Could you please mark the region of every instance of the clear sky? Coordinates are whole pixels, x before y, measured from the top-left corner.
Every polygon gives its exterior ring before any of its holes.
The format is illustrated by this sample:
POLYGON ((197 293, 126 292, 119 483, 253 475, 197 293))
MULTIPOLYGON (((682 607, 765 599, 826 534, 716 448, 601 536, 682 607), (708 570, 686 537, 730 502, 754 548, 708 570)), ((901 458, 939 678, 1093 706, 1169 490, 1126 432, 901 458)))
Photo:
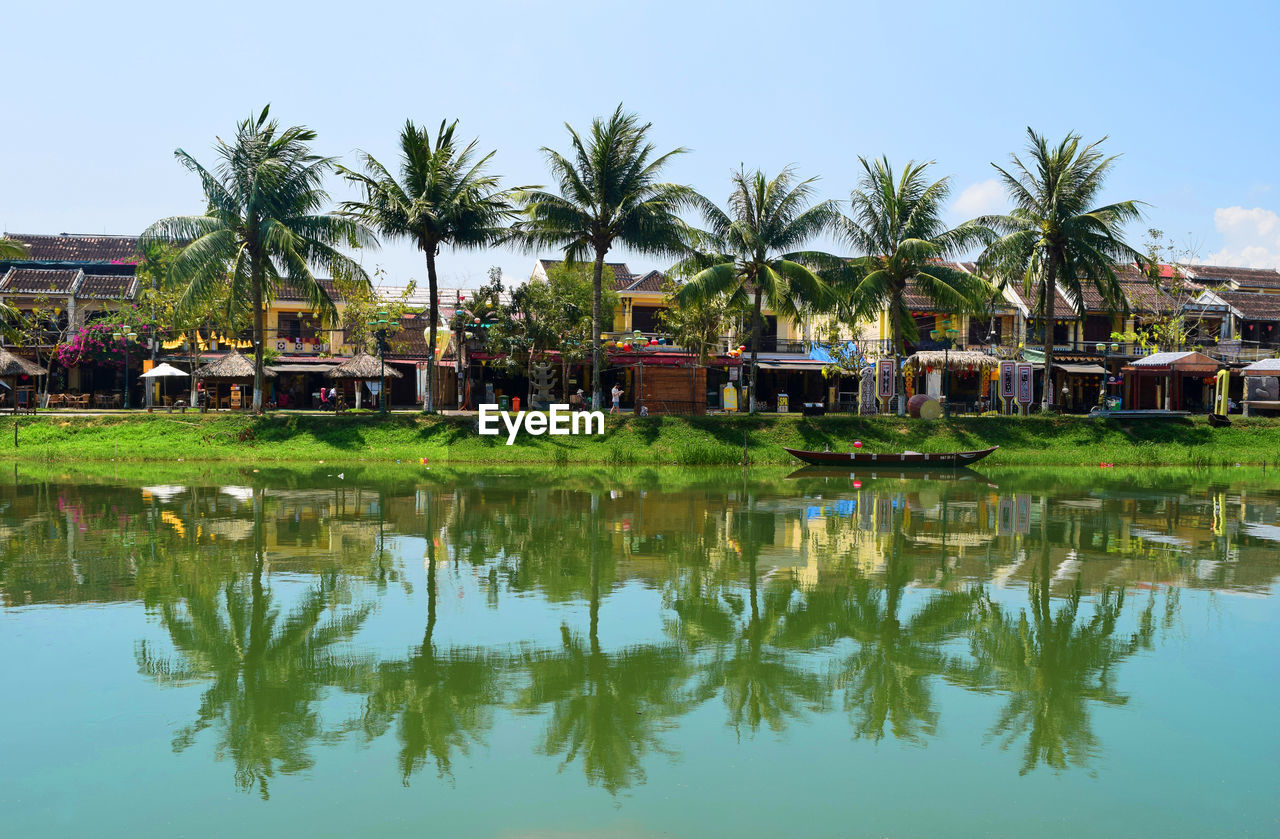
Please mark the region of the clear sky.
MULTIPOLYGON (((727 191, 728 175, 740 162, 772 172, 787 164, 818 177, 825 196, 844 199, 857 179, 857 155, 937 160, 936 174, 954 177, 954 219, 1003 207, 990 164, 1022 148, 1029 125, 1055 139, 1072 129, 1122 155, 1105 197, 1148 201, 1148 221, 1131 234, 1137 244, 1147 226, 1158 227, 1208 262, 1280 266, 1280 52, 1280 2, 1009 2, 825 3, 583 2, 455 3, 313 2, 19 3, 5 9, 0 51, 7 78, 0 143, 0 227, 11 232, 137 233, 158 217, 202 210, 198 182, 171 157, 178 146, 209 162, 213 139, 268 102, 281 121, 314 127, 319 151, 353 162, 356 148, 393 161, 396 133, 407 117, 428 125, 458 117, 461 133, 497 150, 496 169, 516 185, 546 182, 540 146, 566 147, 565 121, 579 127, 621 102, 650 121, 658 148, 689 147, 669 175, 719 200, 727 191)), ((443 285, 476 285, 495 264, 512 280, 528 277, 532 255, 495 250, 442 255, 443 285)), ((426 279, 421 256, 405 243, 390 243, 362 257, 367 267, 382 266, 394 283, 426 279)), ((620 253, 637 268, 666 267, 651 259, 620 253)), ((345 184, 333 183, 334 198, 347 197, 345 184)))

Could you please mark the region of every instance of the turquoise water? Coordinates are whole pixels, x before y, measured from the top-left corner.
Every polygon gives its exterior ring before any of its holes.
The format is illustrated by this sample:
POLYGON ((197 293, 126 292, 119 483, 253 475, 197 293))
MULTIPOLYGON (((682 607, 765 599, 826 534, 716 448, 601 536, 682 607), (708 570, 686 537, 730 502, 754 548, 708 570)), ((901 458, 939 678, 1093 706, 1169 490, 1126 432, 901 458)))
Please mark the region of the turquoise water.
POLYGON ((6 835, 583 837, 714 836, 932 837, 941 836, 1274 836, 1280 833, 1280 729, 1274 719, 1280 676, 1280 484, 1258 473, 968 473, 959 480, 863 473, 534 471, 470 473, 416 468, 386 475, 259 473, 105 480, 17 476, 0 489, 0 720, 0 815, 6 835))

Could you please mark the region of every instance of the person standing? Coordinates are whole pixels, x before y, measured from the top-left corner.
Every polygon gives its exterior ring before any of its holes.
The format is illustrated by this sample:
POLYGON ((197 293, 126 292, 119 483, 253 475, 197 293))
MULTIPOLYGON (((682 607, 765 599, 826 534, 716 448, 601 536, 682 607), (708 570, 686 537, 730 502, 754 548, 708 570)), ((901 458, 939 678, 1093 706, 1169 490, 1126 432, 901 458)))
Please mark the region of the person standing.
POLYGON ((620 402, 623 392, 623 390, 619 384, 615 384, 611 391, 612 403, 610 411, 611 414, 620 414, 620 402))

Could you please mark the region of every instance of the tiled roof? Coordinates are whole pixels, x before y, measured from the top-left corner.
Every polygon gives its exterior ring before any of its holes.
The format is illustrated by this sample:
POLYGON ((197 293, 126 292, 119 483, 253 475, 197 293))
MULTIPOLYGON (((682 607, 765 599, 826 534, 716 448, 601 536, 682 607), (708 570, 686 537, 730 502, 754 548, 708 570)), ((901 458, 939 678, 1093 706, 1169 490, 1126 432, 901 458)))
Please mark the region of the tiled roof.
POLYGON ((1280 321, 1280 294, 1271 294, 1255 292, 1233 291, 1217 291, 1216 294, 1241 314, 1244 319, 1249 320, 1272 321, 1280 321))
MULTIPOLYGON (((1020 283, 1013 283, 1008 287, 1017 298, 1028 310, 1033 318, 1037 316, 1039 311, 1037 304, 1040 292, 1033 290, 1029 295, 1020 283)), ((1055 287, 1055 297, 1054 306, 1055 318, 1062 317, 1074 317, 1076 312, 1074 306, 1064 297, 1060 288, 1055 287)))
POLYGON ((665 280, 665 276, 661 271, 653 270, 638 278, 634 278, 634 281, 624 289, 618 290, 646 292, 658 292, 662 291, 662 285, 665 280))
POLYGON ((1280 273, 1273 269, 1263 269, 1222 266, 1198 265, 1193 264, 1184 266, 1191 277, 1202 284, 1219 285, 1233 283, 1244 288, 1280 288, 1280 273))
POLYGON ((428 354, 428 346, 424 332, 429 322, 428 318, 423 315, 403 315, 400 320, 401 329, 387 338, 389 351, 394 355, 426 358, 428 354))
MULTIPOLYGON (((1139 314, 1155 314, 1166 315, 1175 313, 1181 309, 1187 300, 1180 300, 1173 291, 1163 286, 1157 285, 1135 270, 1131 275, 1127 272, 1121 274, 1120 285, 1130 310, 1139 314)), ((1087 312, 1111 312, 1110 307, 1105 303, 1095 287, 1090 283, 1082 285, 1082 294, 1087 312)))
MULTIPOLYGON (((276 301, 291 302, 305 302, 306 298, 295 285, 286 281, 282 281, 277 288, 275 297, 276 301)), ((343 302, 343 296, 332 279, 324 278, 317 278, 317 281, 335 304, 343 302)))
POLYGON ((80 269, 65 269, 59 270, 24 268, 11 268, 0 282, 0 293, 15 294, 58 294, 65 295, 74 292, 83 273, 80 269))
MULTIPOLYGON (((614 279, 614 289, 620 291, 625 289, 638 278, 624 262, 605 262, 604 267, 612 272, 614 279)), ((564 260, 538 259, 544 271, 554 266, 562 264, 564 260)))
POLYGON ((5 236, 22 242, 29 248, 29 260, 89 263, 108 263, 133 264, 139 261, 138 248, 139 236, 117 236, 70 234, 48 235, 6 233, 5 236))
POLYGON ((115 300, 131 300, 136 297, 139 286, 139 282, 136 277, 125 275, 114 275, 86 274, 77 292, 77 297, 88 299, 115 300))

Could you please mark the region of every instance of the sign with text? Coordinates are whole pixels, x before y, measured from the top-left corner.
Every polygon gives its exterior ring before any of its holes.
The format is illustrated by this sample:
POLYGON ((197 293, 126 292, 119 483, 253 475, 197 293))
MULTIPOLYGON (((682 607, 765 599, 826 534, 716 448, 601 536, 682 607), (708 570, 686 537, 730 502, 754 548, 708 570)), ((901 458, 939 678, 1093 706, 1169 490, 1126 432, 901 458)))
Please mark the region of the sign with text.
POLYGON ((999 364, 999 370, 1000 398, 1007 400, 1012 400, 1015 395, 1015 391, 1016 371, 1017 363, 1013 361, 1001 361, 999 364))
POLYGON ((1016 374, 1016 401, 1021 405, 1030 405, 1033 400, 1033 368, 1031 363, 1018 363, 1016 374))
POLYGON ((895 363, 893 359, 880 359, 876 364, 877 397, 885 400, 892 399, 896 393, 896 386, 895 363))

